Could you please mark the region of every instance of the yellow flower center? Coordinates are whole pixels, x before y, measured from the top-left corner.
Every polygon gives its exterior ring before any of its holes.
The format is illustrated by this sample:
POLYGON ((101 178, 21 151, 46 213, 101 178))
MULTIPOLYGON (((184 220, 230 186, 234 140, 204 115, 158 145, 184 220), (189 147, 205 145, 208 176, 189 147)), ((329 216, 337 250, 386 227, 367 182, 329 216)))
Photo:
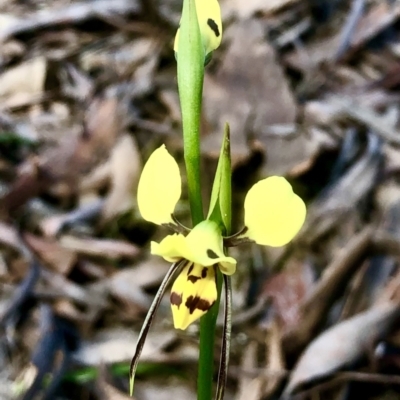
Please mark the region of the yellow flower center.
POLYGON ((225 274, 230 275, 234 273, 236 269, 236 259, 225 255, 223 249, 223 240, 220 229, 216 223, 206 219, 194 227, 186 237, 181 234, 175 234, 166 236, 160 243, 151 242, 151 253, 162 257, 169 262, 175 262, 182 259, 187 260, 205 267, 209 267, 215 264, 219 264, 221 271, 225 274))

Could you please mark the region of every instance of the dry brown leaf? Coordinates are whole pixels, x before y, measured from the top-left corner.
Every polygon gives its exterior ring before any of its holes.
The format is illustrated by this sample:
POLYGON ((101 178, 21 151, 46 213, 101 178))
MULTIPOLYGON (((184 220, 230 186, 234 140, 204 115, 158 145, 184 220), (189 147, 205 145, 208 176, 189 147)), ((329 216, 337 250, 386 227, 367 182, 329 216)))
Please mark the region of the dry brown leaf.
POLYGON ((297 351, 305 345, 312 337, 318 327, 324 319, 336 296, 344 290, 345 284, 350 278, 361 264, 365 256, 367 250, 371 244, 371 239, 374 229, 373 227, 367 226, 350 240, 348 244, 343 248, 326 268, 323 276, 315 286, 313 290, 301 305, 301 324, 299 324, 286 334, 284 338, 284 345, 287 352, 292 352, 297 351))
MULTIPOLYGON (((236 400, 258 400, 262 397, 263 378, 259 376, 255 378, 247 377, 246 374, 242 374, 239 378, 239 387, 238 392, 236 396, 236 400)), ((255 342, 251 342, 245 349, 242 357, 241 368, 244 370, 249 370, 253 369, 257 367, 258 350, 258 344, 255 342)))
POLYGON ((92 256, 112 258, 120 258, 125 257, 130 258, 137 257, 141 250, 136 246, 127 242, 117 240, 107 239, 82 238, 65 235, 60 239, 60 243, 63 248, 72 250, 78 253, 92 256))
POLYGON ((61 138, 54 147, 45 149, 40 156, 28 160, 21 166, 19 175, 6 195, 0 199, 0 208, 5 212, 11 212, 15 210, 31 198, 47 190, 51 190, 54 195, 67 196, 77 192, 79 179, 107 160, 116 140, 119 136, 123 125, 126 107, 113 90, 107 94, 102 97, 97 97, 93 99, 85 115, 85 122, 83 131, 77 132, 72 131, 69 135, 61 138))
POLYGON ((26 99, 35 98, 43 93, 47 67, 47 60, 43 57, 38 57, 20 64, 17 66, 8 70, 0 75, 0 97, 2 100, 1 108, 6 108, 13 104, 22 100, 26 102, 26 99))
POLYGON ((300 132, 289 138, 285 135, 270 133, 282 130, 297 131, 296 122, 297 106, 274 50, 265 39, 262 23, 255 20, 247 20, 236 23, 227 34, 231 39, 231 43, 215 76, 206 76, 204 106, 207 123, 212 133, 202 140, 203 150, 209 155, 216 157, 219 153, 221 135, 225 123, 229 122, 231 130, 231 144, 233 165, 245 160, 249 157, 252 148, 265 151, 267 159, 266 170, 268 174, 284 174, 305 161, 316 151, 315 144, 300 132), (246 57, 242 52, 246 48, 246 57))
POLYGON ((111 189, 105 201, 103 212, 103 216, 104 220, 108 220, 117 215, 125 212, 132 208, 137 187, 141 171, 141 163, 139 151, 135 140, 130 134, 124 134, 116 144, 112 152, 110 161, 111 167, 111 189))
POLYGON ((13 226, 8 225, 2 222, 0 222, 0 243, 3 245, 8 246, 16 250, 20 249, 21 245, 21 243, 16 230, 13 226))
POLYGON ((312 341, 300 358, 291 375, 288 383, 284 391, 284 395, 288 396, 302 385, 313 380, 326 376, 358 360, 362 355, 366 353, 376 340, 383 337, 389 330, 391 325, 400 312, 398 304, 387 302, 357 315, 330 328, 312 341))
POLYGON ((67 276, 77 259, 76 253, 72 251, 61 246, 56 240, 46 239, 30 234, 25 234, 24 238, 30 247, 39 255, 40 259, 44 261, 48 265, 55 271, 60 273, 67 276))
POLYGON ((71 185, 71 189, 77 189, 77 180, 97 166, 107 160, 114 145, 121 132, 121 128, 124 122, 125 108, 115 93, 109 93, 101 97, 97 97, 93 99, 86 112, 83 132, 78 133, 64 137, 59 141, 57 146, 46 151, 41 158, 41 168, 55 180, 64 180, 71 185))
POLYGON ((6 214, 15 211, 29 199, 38 195, 46 187, 52 182, 52 179, 42 171, 38 164, 39 164, 38 160, 35 156, 34 158, 28 158, 25 162, 19 169, 17 177, 6 194, 0 197, 0 212, 6 214))
POLYGON ((95 219, 100 215, 104 202, 102 199, 89 202, 81 207, 73 210, 68 213, 62 214, 53 215, 46 217, 40 222, 39 226, 44 236, 51 237, 55 237, 62 229, 66 227, 68 228, 80 223, 86 223, 95 219))
POLYGON ((281 383, 286 373, 285 368, 285 363, 282 349, 281 336, 282 336, 280 327, 278 322, 274 321, 271 325, 266 337, 267 357, 266 356, 267 361, 266 366, 267 371, 273 371, 277 373, 273 374, 266 379, 266 383, 263 392, 263 398, 267 398, 272 395, 281 383))
MULTIPOLYGON (((138 334, 131 329, 114 328, 109 330, 98 331, 92 341, 84 342, 74 356, 76 360, 82 364, 96 366, 102 363, 109 364, 121 362, 126 362, 131 360, 138 338, 138 334)), ((155 332, 151 330, 147 338, 142 353, 141 360, 146 361, 152 360, 153 362, 160 361, 164 358, 162 350, 174 340, 176 336, 175 332, 169 332, 161 331, 155 332)))
POLYGON ((149 307, 152 300, 144 291, 144 289, 154 287, 160 284, 170 265, 158 257, 150 257, 150 258, 134 267, 125 269, 117 272, 106 280, 106 284, 111 294, 117 298, 134 304, 140 307, 141 310, 145 310, 149 307))
POLYGON ((116 272, 109 280, 110 287, 117 292, 122 289, 120 285, 126 283, 128 288, 130 285, 142 288, 149 288, 159 284, 171 265, 157 256, 151 256, 146 260, 136 265, 132 268, 129 268, 116 272))
POLYGON ((44 295, 48 294, 53 295, 56 293, 58 297, 64 297, 72 300, 81 305, 85 306, 93 312, 103 309, 107 306, 107 300, 104 295, 104 291, 102 292, 96 288, 92 287, 83 287, 73 282, 62 275, 43 268, 41 273, 46 283, 46 286, 39 287, 38 291, 44 295))
POLYGON ((80 172, 84 173, 89 171, 95 166, 105 161, 108 157, 118 137, 120 136, 125 120, 126 105, 120 100, 114 90, 110 90, 108 94, 102 98, 94 98, 86 113, 84 131, 79 144, 76 150, 74 162, 77 162, 80 168, 80 172))
POLYGON ((81 192, 90 192, 97 191, 102 188, 104 188, 110 179, 111 173, 111 160, 109 159, 105 162, 98 166, 92 171, 83 177, 80 183, 79 188, 81 192))
POLYGON ((297 326, 301 319, 300 308, 302 303, 309 293, 313 285, 313 275, 310 267, 307 263, 296 260, 291 260, 285 270, 278 274, 271 277, 265 284, 263 294, 271 298, 273 307, 277 321, 279 321, 283 332, 287 332, 292 328, 297 326))

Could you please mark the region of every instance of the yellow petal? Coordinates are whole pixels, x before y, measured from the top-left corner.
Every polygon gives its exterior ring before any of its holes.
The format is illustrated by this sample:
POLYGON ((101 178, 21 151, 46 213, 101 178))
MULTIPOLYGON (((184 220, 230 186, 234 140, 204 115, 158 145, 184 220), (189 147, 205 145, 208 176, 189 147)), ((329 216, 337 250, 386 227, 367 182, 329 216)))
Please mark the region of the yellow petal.
POLYGON ((245 225, 248 229, 244 235, 259 244, 276 247, 285 245, 296 235, 301 228, 304 222, 306 214, 306 208, 302 199, 294 193, 290 184, 284 177, 273 176, 257 182, 247 193, 244 205, 245 211, 245 225))
POLYGON ((205 53, 207 55, 214 50, 220 46, 222 35, 222 27, 220 7, 217 0, 196 0, 196 11, 198 18, 199 22, 199 26, 203 41, 204 45, 205 53))
POLYGON ((162 224, 173 222, 171 216, 181 195, 181 179, 178 165, 172 156, 169 154, 164 144, 152 153, 144 167, 139 181, 137 197, 138 207, 141 214, 144 219, 159 225, 162 224))
POLYGON ((179 275, 172 286, 170 298, 174 324, 174 328, 184 330, 192 323, 205 314, 211 307, 217 299, 216 276, 215 267, 206 267, 188 262, 179 275))
POLYGON ((227 275, 232 275, 236 269, 236 259, 225 255, 223 249, 223 241, 220 229, 216 223, 209 220, 197 224, 185 238, 182 234, 175 234, 166 236, 160 243, 151 242, 151 253, 162 257, 169 262, 174 262, 181 259, 185 259, 203 266, 208 267, 218 263, 221 272, 227 275))
MULTIPOLYGON (((195 0, 196 8, 196 12, 199 24, 200 33, 202 38, 205 54, 206 56, 220 46, 222 35, 222 25, 220 7, 217 0, 195 0)), ((175 36, 174 47, 174 51, 178 53, 179 35, 179 28, 175 36)))
POLYGON ((185 256, 188 252, 186 244, 186 238, 181 234, 175 234, 166 236, 160 243, 151 242, 151 254, 156 255, 163 257, 166 261, 171 262, 175 262, 181 259, 186 258, 185 256))

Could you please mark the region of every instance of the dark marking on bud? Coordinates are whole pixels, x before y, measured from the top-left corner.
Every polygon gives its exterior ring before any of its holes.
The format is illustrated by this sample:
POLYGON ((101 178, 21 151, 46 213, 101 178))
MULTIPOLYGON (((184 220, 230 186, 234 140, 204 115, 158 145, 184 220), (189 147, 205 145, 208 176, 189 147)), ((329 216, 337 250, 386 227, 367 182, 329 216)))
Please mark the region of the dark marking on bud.
POLYGON ((216 36, 217 37, 221 36, 220 35, 220 33, 219 28, 217 24, 213 19, 209 18, 207 21, 207 25, 209 26, 216 36))
POLYGON ((177 306, 179 310, 179 308, 182 303, 182 296, 175 292, 171 292, 170 299, 171 304, 177 306))
POLYGON ((216 259, 220 257, 212 250, 210 249, 207 249, 207 255, 209 258, 216 259))
POLYGON ((192 297, 194 296, 191 296, 187 298, 185 305, 189 310, 190 314, 194 314, 192 313, 197 309, 203 311, 207 311, 211 308, 214 303, 214 302, 211 303, 207 300, 203 299, 198 296, 192 297))
POLYGON ((209 268, 205 267, 202 269, 201 276, 203 279, 207 277, 208 269, 209 268))

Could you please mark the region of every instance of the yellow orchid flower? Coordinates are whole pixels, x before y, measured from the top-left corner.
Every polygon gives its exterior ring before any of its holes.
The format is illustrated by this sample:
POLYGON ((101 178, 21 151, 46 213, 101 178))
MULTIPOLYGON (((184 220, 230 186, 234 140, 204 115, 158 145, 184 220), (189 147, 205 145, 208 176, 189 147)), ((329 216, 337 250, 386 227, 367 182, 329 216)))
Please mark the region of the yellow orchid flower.
MULTIPOLYGON (((174 324, 175 328, 184 330, 192 323, 200 318, 210 309, 217 299, 216 271, 218 267, 223 275, 226 288, 226 303, 229 308, 231 292, 228 276, 236 271, 236 260, 225 253, 224 248, 239 244, 245 241, 251 241, 262 245, 283 246, 293 239, 303 225, 306 214, 305 204, 293 191, 291 186, 285 178, 276 176, 269 177, 258 182, 247 193, 244 203, 244 228, 236 234, 227 238, 223 237, 221 227, 211 219, 206 219, 189 230, 178 223, 173 214, 180 197, 182 184, 178 164, 163 145, 152 153, 143 169, 138 186, 137 203, 142 217, 147 221, 173 229, 174 233, 166 236, 160 243, 151 242, 151 253, 162 257, 169 262, 173 263, 162 282, 146 317, 139 336, 135 354, 132 360, 130 372, 131 380, 131 394, 133 389, 133 378, 144 343, 156 311, 169 283, 179 270, 179 274, 172 286, 170 299, 174 324)), ((225 309, 224 337, 228 335, 226 328, 230 317, 230 309, 225 309)), ((227 353, 226 346, 223 351, 227 353)))
MULTIPOLYGON (((217 266, 225 276, 233 274, 236 269, 236 260, 224 254, 224 239, 219 226, 213 220, 205 220, 194 227, 186 236, 181 233, 175 233, 167 236, 159 243, 151 242, 151 253, 162 257, 169 262, 178 263, 185 259, 185 265, 172 289, 171 302, 175 328, 186 329, 188 325, 204 315, 216 300, 215 275, 212 270, 217 266), (197 309, 193 299, 197 299, 197 309)), ((245 214, 245 227, 242 232, 236 236, 237 241, 250 240, 262 245, 281 246, 289 242, 297 233, 303 224, 306 213, 305 203, 293 191, 291 186, 284 177, 273 176, 257 182, 248 192, 244 202, 245 214)), ((158 224, 174 224, 173 212, 181 194, 181 178, 178 165, 163 145, 152 153, 143 170, 138 187, 138 209, 145 220, 158 224)))
MULTIPOLYGON (((195 0, 197 18, 198 20, 200 32, 204 48, 205 60, 206 65, 210 60, 212 52, 219 47, 222 37, 222 26, 220 6, 219 5, 218 0, 195 0)), ((178 27, 174 42, 174 49, 176 55, 178 51, 180 29, 178 27)))

